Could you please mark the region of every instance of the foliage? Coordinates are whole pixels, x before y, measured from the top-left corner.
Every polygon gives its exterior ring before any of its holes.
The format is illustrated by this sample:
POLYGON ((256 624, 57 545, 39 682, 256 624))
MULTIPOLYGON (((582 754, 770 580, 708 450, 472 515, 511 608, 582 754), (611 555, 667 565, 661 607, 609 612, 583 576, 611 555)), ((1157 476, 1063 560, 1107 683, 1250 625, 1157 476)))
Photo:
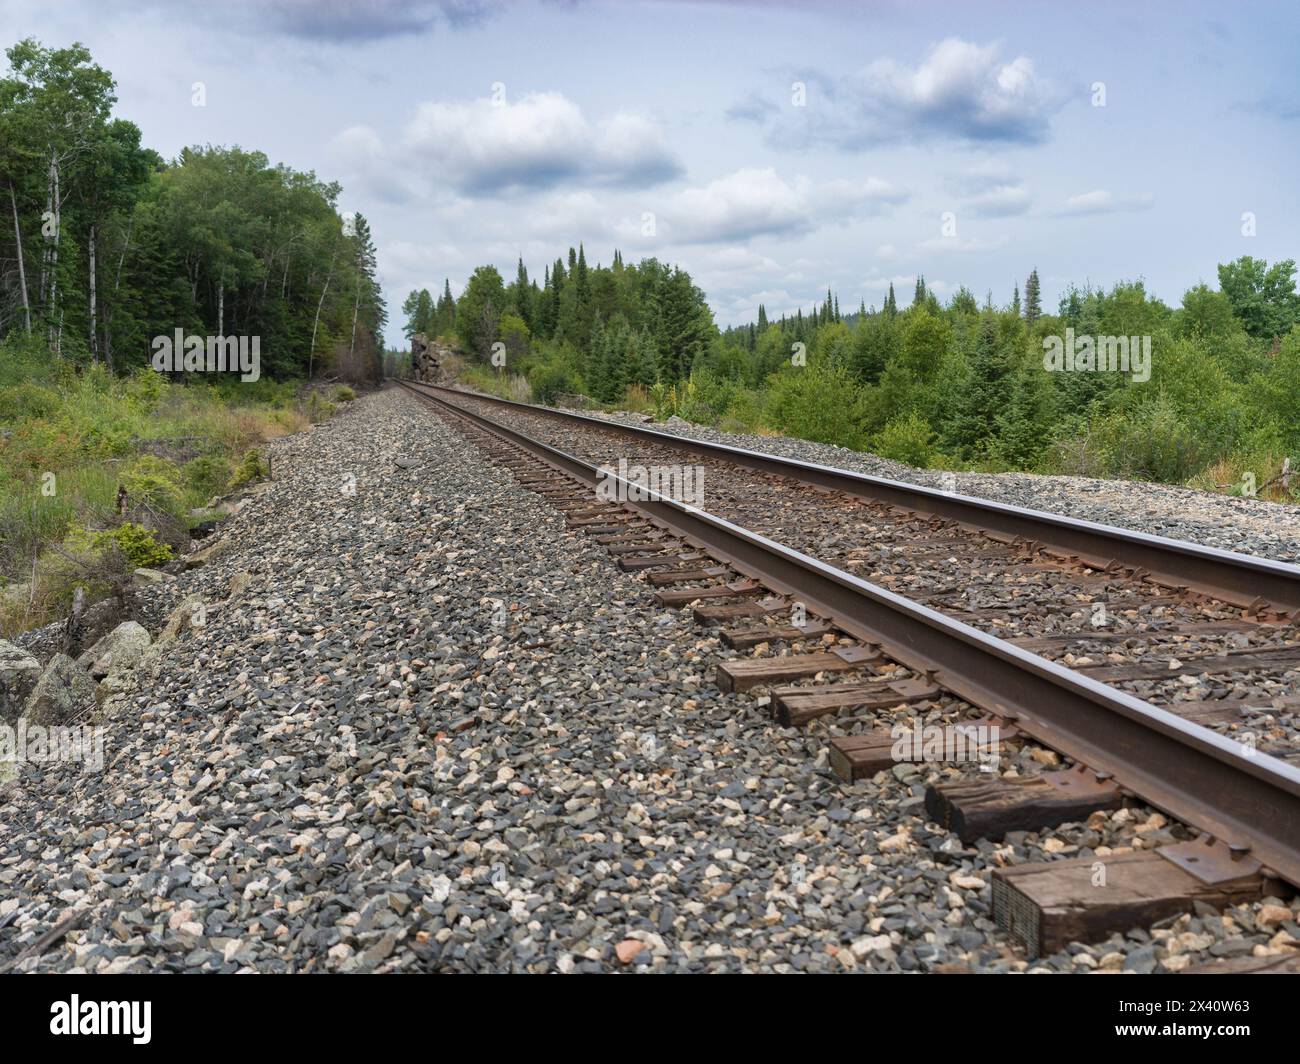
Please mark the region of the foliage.
POLYGON ((1141 280, 1116 283, 1110 290, 1070 287, 1053 315, 1044 311, 1037 268, 1002 308, 961 287, 944 307, 919 277, 909 306, 900 310, 891 284, 882 307, 843 315, 833 291, 818 304, 773 318, 759 305, 756 322, 719 330, 689 274, 649 258, 627 265, 616 250, 611 265, 589 264, 581 244, 545 268, 540 285, 520 260, 508 285, 494 267, 479 267, 454 306, 448 282, 436 306, 426 292, 413 292, 406 302, 408 332, 438 330, 451 321, 470 352, 463 379, 499 395, 516 386, 486 362, 493 342, 506 343, 511 373, 526 375, 536 402, 552 402, 558 393, 579 391, 599 403, 748 432, 778 431, 850 447, 868 447, 914 465, 958 464, 990 470, 1013 469, 1203 482, 1216 463, 1273 468, 1289 453, 1300 467, 1300 334, 1292 261, 1271 265, 1246 258, 1219 268, 1221 290, 1195 285, 1175 309, 1150 296, 1141 280), (1068 336, 1123 337, 1151 353, 1149 379, 1135 380, 1136 372, 1053 372, 1044 363, 1044 342, 1068 336))
POLYGON ((269 465, 258 450, 252 449, 247 452, 236 468, 228 485, 229 491, 235 491, 252 483, 266 478, 270 473, 269 465))
POLYGON ((182 509, 182 487, 180 469, 173 463, 149 453, 136 458, 123 474, 122 482, 131 499, 143 502, 156 509, 178 515, 182 509))
POLYGON ((546 405, 552 404, 557 396, 562 394, 581 392, 581 381, 570 368, 560 363, 546 363, 539 366, 528 376, 534 402, 546 405))
POLYGON ((126 522, 112 528, 93 534, 92 545, 98 549, 113 547, 121 552, 131 567, 159 568, 173 558, 173 550, 169 545, 158 543, 150 531, 138 524, 126 522))
POLYGON ((168 162, 142 144, 139 127, 112 114, 116 99, 115 79, 79 44, 52 50, 29 38, 8 49, 9 75, 0 78, 0 186, 5 192, 6 220, 0 235, 0 303, 0 334, 34 340, 53 360, 126 369, 148 365, 156 338, 181 334, 259 338, 262 378, 291 378, 313 373, 338 350, 375 352, 387 315, 376 278, 375 248, 364 216, 342 217, 337 209, 340 186, 271 162, 262 153, 234 147, 190 147, 168 162))
POLYGON ((926 468, 934 462, 936 454, 933 444, 933 433, 928 423, 917 413, 913 412, 904 416, 893 419, 871 439, 871 449, 881 456, 919 468, 926 468))

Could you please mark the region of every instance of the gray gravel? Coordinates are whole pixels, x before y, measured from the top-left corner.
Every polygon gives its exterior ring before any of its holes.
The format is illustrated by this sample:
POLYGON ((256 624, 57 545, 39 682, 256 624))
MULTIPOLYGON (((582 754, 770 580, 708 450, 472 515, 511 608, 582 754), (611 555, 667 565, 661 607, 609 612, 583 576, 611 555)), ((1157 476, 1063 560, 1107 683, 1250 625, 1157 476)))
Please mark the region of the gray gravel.
MULTIPOLYGON (((954 488, 958 493, 1263 557, 1300 563, 1300 505, 1216 494, 1174 485, 1065 476, 1044 476, 1020 473, 993 474, 953 472, 954 488)), ((948 487, 943 470, 921 470, 865 452, 788 437, 730 433, 672 418, 668 422, 647 424, 643 416, 618 412, 591 416, 641 425, 674 435, 759 450, 784 457, 834 466, 866 474, 939 488, 948 487)))
MULTIPOLYGON (((85 908, 83 924, 22 969, 78 971, 561 971, 660 970, 846 971, 1171 969, 1236 953, 1279 952, 1300 938, 1300 911, 1276 900, 1223 914, 1206 912, 1031 962, 991 925, 988 875, 998 865, 1055 856, 1105 856, 1108 847, 1148 847, 1186 834, 1143 807, 968 848, 924 819, 924 783, 974 772, 976 768, 904 765, 849 787, 825 767, 825 736, 852 721, 780 730, 753 698, 720 695, 708 679, 722 651, 682 613, 656 609, 646 584, 617 570, 607 556, 410 395, 392 390, 362 398, 329 424, 273 445, 276 480, 221 531, 222 550, 203 567, 141 592, 150 631, 183 602, 206 604, 206 625, 178 635, 141 689, 105 704, 106 769, 84 775, 77 766, 26 767, 0 797, 0 964, 73 909, 85 908)), ((1002 772, 1040 771, 1053 754, 1028 745, 1003 759, 1002 772)))

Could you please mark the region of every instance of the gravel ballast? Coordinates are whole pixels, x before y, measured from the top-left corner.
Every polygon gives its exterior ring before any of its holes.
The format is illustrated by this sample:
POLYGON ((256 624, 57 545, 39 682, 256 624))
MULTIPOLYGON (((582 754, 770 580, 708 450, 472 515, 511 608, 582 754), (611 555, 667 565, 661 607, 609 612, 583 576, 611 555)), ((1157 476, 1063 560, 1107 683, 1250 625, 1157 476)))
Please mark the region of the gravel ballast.
POLYGON ((801 461, 823 464, 874 476, 951 490, 957 493, 1253 555, 1300 563, 1300 506, 1240 496, 1231 496, 1167 484, 1019 473, 992 474, 919 469, 866 452, 789 437, 731 433, 673 418, 663 423, 646 423, 643 416, 618 412, 609 414, 584 412, 601 419, 619 421, 678 436, 751 449, 801 461))
MULTIPOLYGON (((1184 828, 1139 805, 1055 829, 965 846, 924 817, 925 782, 976 774, 976 766, 906 765, 849 786, 828 771, 823 732, 780 729, 753 699, 718 693, 710 678, 721 652, 715 635, 695 628, 688 612, 658 609, 648 586, 627 573, 411 394, 391 389, 361 398, 328 424, 272 445, 275 480, 225 525, 206 565, 139 592, 144 623, 155 635, 175 609, 203 604, 202 622, 152 650, 156 677, 104 706, 105 769, 25 764, 0 796, 0 964, 72 911, 85 910, 78 927, 19 969, 75 971, 924 971, 951 967, 985 971, 1174 970, 1220 957, 1279 953, 1300 937, 1296 908, 1280 898, 1222 913, 1207 910, 1032 961, 991 923, 989 872, 1007 863, 1147 848, 1187 836, 1184 828)), ((1027 746, 1002 764, 1002 772, 1038 771, 1049 752, 1027 746)))

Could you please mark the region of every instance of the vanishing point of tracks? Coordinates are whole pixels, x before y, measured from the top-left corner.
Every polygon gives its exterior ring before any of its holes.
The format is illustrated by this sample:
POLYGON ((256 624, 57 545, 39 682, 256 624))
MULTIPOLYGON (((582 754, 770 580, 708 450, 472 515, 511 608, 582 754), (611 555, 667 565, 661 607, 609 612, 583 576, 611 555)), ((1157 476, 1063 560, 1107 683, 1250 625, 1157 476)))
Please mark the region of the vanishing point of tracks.
POLYGON ((988 776, 929 787, 926 811, 966 842, 1078 820, 1138 797, 1202 833, 1193 841, 1108 857, 1069 859, 999 869, 993 876, 993 917, 1036 955, 1187 911, 1196 902, 1230 905, 1279 891, 1278 879, 1300 887, 1300 738, 1293 720, 1300 705, 1300 567, 595 419, 431 386, 400 382, 456 421, 525 486, 546 496, 573 526, 606 547, 624 570, 643 572, 663 606, 692 607, 698 624, 722 627, 721 641, 750 655, 719 662, 715 679, 722 690, 761 692, 780 724, 827 726, 831 767, 848 782, 894 766, 898 731, 881 725, 879 714, 918 712, 981 745, 1031 740, 1064 756, 1071 768, 1016 778, 988 776), (624 502, 600 501, 594 490, 621 458, 636 464, 682 462, 684 454, 703 469, 709 512, 654 494, 624 502))

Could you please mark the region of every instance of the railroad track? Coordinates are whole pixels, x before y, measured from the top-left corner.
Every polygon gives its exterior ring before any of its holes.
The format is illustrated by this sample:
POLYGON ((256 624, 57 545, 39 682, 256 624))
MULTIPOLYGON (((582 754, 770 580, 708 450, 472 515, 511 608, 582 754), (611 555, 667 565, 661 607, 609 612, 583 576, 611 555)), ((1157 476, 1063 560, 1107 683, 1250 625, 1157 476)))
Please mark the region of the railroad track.
MULTIPOLYGON (((926 811, 966 842, 1077 821, 1136 797, 1187 824, 1200 837, 1160 848, 1097 859, 1068 859, 1001 869, 993 874, 994 919, 1036 955, 1189 910, 1195 903, 1236 904, 1300 882, 1300 769, 1285 760, 1297 751, 1281 743, 1275 756, 1260 749, 1254 732, 1230 734, 1243 721, 1289 716, 1295 693, 1286 676, 1300 667, 1294 622, 1300 595, 1300 568, 815 466, 413 383, 399 382, 461 424, 521 485, 546 496, 574 528, 595 538, 625 570, 642 572, 663 606, 692 608, 698 623, 720 627, 722 642, 750 655, 719 662, 715 680, 722 690, 759 693, 780 723, 799 727, 829 720, 829 764, 847 782, 892 767, 900 757, 896 730, 879 727, 879 714, 925 714, 927 722, 993 756, 1003 743, 1034 742, 1066 758, 1072 767, 1027 778, 977 777, 929 787, 926 811), (940 571, 988 549, 1001 566, 991 583, 1019 594, 1060 588, 1042 575, 1062 572, 1093 593, 1134 592, 1134 612, 1153 621, 1172 610, 1173 626, 1042 634, 1055 615, 1039 610, 1019 644, 972 626, 968 610, 942 610, 942 595, 911 593, 935 576, 935 567, 912 566, 907 596, 740 524, 640 487, 517 427, 554 416, 568 440, 597 430, 677 454, 690 453, 816 493, 821 513, 844 507, 846 496, 869 512, 873 539, 885 530, 933 552, 940 571), (1128 642, 1164 646, 1182 622, 1197 625, 1175 666, 1052 661, 1038 652, 1128 642), (1113 685, 1165 684, 1215 675, 1262 686, 1272 697, 1199 699, 1180 714, 1113 685), (1220 653, 1187 655, 1186 649, 1225 638, 1238 640, 1220 653), (485 406, 512 411, 511 425, 487 416, 485 406), (595 488, 616 488, 617 501, 602 501, 595 488), (1041 531, 1032 541, 1010 529, 1031 526, 1041 531)), ((1009 610, 989 610, 982 618, 1018 632, 1026 628, 1009 610)), ((903 758, 927 759, 919 742, 903 758)))

